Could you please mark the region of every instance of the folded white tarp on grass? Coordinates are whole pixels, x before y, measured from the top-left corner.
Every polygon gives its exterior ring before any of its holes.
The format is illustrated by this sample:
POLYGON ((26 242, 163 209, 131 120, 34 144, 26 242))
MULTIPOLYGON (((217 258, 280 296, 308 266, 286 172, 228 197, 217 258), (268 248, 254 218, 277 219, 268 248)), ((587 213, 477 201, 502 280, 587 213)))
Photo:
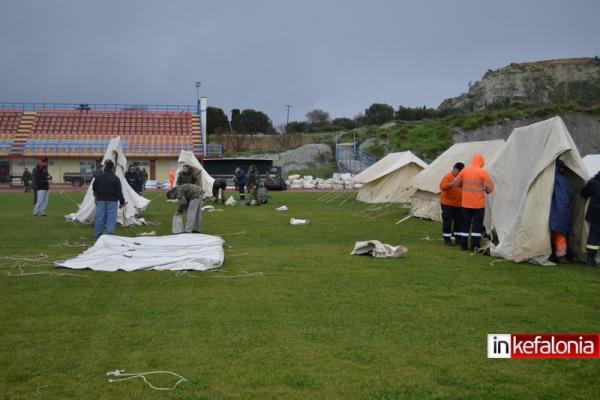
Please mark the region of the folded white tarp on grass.
POLYGON ((402 257, 407 254, 408 249, 405 247, 400 245, 396 246, 392 246, 388 244, 383 243, 377 240, 370 240, 366 241, 360 241, 356 242, 353 250, 350 255, 371 255, 377 258, 395 258, 402 257))
POLYGON ((90 269, 100 271, 113 271, 122 270, 126 271, 145 270, 206 270, 220 267, 224 260, 223 240, 221 237, 202 234, 180 234, 174 235, 147 237, 128 237, 109 235, 102 235, 93 246, 75 258, 54 263, 56 266, 74 269, 90 269))

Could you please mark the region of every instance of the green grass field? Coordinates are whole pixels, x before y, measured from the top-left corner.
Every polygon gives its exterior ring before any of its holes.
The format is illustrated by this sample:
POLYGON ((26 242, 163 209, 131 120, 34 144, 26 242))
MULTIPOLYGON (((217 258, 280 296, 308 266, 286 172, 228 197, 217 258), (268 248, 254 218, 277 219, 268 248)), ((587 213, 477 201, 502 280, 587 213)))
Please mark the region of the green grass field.
MULTIPOLYGON (((18 262, 5 257, 47 255, 50 261, 80 252, 85 248, 56 246, 92 238, 92 226, 66 223, 62 216, 76 208, 66 196, 52 192, 47 218, 32 218, 31 196, 24 194, 0 194, 0 362, 0 398, 13 399, 427 399, 593 399, 600 393, 600 360, 491 360, 486 358, 486 334, 493 333, 559 332, 600 333, 600 272, 580 265, 548 267, 500 262, 490 265, 491 258, 471 255, 443 246, 440 240, 421 240, 425 237, 439 238, 440 224, 412 219, 395 226, 408 210, 400 209, 372 220, 354 214, 367 206, 349 201, 343 205, 318 203, 319 193, 273 193, 273 203, 259 207, 230 207, 204 216, 204 233, 222 234, 227 243, 223 271, 178 275, 168 272, 115 272, 74 271, 79 276, 17 275, 19 263, 24 272, 57 271, 48 263, 18 262), (104 373, 117 369, 132 371, 171 370, 189 379, 171 392, 156 392, 137 379, 111 384, 104 373), (355 241, 370 239, 408 246, 409 253, 404 259, 384 260, 349 255, 355 241), (287 220, 291 217, 312 219, 310 226, 291 226, 287 220), (244 275, 243 271, 265 275, 236 278, 216 278, 225 275, 244 275), (285 203, 291 209, 279 214, 274 208, 285 203)), ((118 229, 118 234, 129 236, 152 230, 168 235, 174 206, 160 197, 152 202, 145 217, 162 225, 118 229)), ((153 384, 173 384, 175 379, 152 379, 153 384)), ((80 201, 82 192, 69 195, 80 201)))

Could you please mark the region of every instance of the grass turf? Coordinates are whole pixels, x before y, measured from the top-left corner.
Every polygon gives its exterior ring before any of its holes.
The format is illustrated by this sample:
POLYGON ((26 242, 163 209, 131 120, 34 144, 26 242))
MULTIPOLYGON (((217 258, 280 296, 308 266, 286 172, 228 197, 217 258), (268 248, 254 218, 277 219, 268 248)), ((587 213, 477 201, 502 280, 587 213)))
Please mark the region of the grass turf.
MULTIPOLYGON (((372 220, 354 214, 367 206, 349 201, 343 205, 318 203, 319 193, 273 193, 274 202, 262 207, 234 207, 204 215, 204 233, 223 235, 227 242, 224 271, 177 275, 167 272, 110 272, 76 271, 88 278, 42 275, 15 277, 15 261, 3 259, 0 274, 0 390, 4 399, 62 398, 141 399, 336 399, 590 399, 599 393, 598 360, 490 360, 485 357, 487 333, 564 332, 600 333, 599 272, 580 265, 547 267, 501 262, 490 265, 490 257, 472 256, 422 237, 439 238, 440 224, 412 219, 395 226, 408 210, 400 209, 372 220), (172 370, 189 379, 172 392, 156 392, 137 380, 109 384, 105 372, 116 369, 131 371, 172 370), (408 246, 409 253, 404 259, 384 260, 349 255, 355 241, 370 239, 408 246), (227 279, 210 276, 243 273, 264 272, 263 276, 227 279), (312 219, 310 226, 290 226, 289 217, 312 219), (291 211, 279 214, 273 208, 286 203, 291 211)), ((66 241, 75 242, 83 236, 91 242, 92 226, 66 223, 62 216, 76 208, 68 197, 52 192, 47 218, 33 218, 30 194, 0 194, 1 256, 23 256, 43 253, 54 259, 77 253, 84 248, 56 247, 66 241)), ((129 236, 152 230, 168 235, 174 206, 160 197, 151 202, 146 219, 163 223, 159 226, 119 228, 117 234, 129 236)), ((27 272, 54 270, 51 266, 27 263, 21 268, 27 272)), ((152 379, 153 384, 174 384, 174 379, 152 379)), ((82 193, 68 195, 80 201, 82 193)))

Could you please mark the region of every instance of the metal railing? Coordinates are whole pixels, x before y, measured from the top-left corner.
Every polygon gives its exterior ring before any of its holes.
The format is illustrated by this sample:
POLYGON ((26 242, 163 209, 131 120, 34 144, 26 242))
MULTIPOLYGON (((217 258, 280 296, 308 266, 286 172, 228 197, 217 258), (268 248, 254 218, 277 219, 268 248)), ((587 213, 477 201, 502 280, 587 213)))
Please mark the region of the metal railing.
POLYGON ((99 111, 170 111, 198 113, 198 105, 168 105, 146 104, 122 104, 114 103, 110 104, 90 103, 44 103, 22 102, 0 102, 0 109, 27 111, 62 110, 77 110, 84 111, 88 110, 99 111))

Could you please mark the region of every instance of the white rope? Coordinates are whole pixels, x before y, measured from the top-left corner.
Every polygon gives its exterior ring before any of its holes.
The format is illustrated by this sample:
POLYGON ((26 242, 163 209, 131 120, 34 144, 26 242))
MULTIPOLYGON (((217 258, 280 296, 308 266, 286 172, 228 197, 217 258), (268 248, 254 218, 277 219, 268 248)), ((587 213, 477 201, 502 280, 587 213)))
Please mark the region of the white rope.
POLYGON ((264 276, 264 272, 259 272, 249 273, 245 271, 239 271, 243 274, 237 275, 225 275, 207 276, 210 278, 231 278, 250 277, 260 277, 264 276))
POLYGON ((443 240, 442 238, 432 238, 429 236, 423 236, 425 237, 421 237, 420 240, 430 241, 434 241, 443 240))
POLYGON ((343 200, 339 205, 340 206, 342 205, 348 200, 355 195, 353 194, 355 193, 350 193, 350 195, 346 197, 347 198, 343 200))
POLYGON ((171 391, 175 390, 178 385, 182 382, 187 382, 187 379, 180 375, 176 373, 169 371, 156 371, 133 373, 125 373, 125 370, 117 370, 113 371, 110 371, 105 374, 108 376, 123 377, 118 379, 109 378, 109 383, 121 382, 122 381, 139 378, 143 380, 148 386, 155 390, 166 391, 171 391), (158 387, 151 384, 146 378, 147 375, 153 375, 156 374, 169 374, 180 379, 175 383, 173 387, 158 387))
POLYGON ((70 276, 77 277, 88 278, 88 276, 69 273, 64 273, 51 271, 29 272, 25 272, 22 267, 23 267, 20 263, 15 266, 19 271, 17 274, 9 272, 5 274, 8 276, 25 276, 40 275, 63 276, 70 276))
POLYGON ((72 202, 79 208, 80 206, 80 204, 78 203, 69 196, 68 194, 64 193, 65 192, 61 190, 59 193, 61 197, 62 196, 64 195, 66 197, 72 202))
POLYGON ((413 214, 408 214, 408 215, 397 222, 396 221, 396 225, 397 225, 407 220, 412 217, 413 217, 413 214))
POLYGON ((508 260, 504 259, 495 259, 490 262, 490 266, 492 266, 496 263, 502 262, 506 262, 508 260))
POLYGON ((240 235, 244 235, 247 233, 243 230, 235 233, 221 234, 217 233, 213 235, 220 236, 233 236, 240 235))

